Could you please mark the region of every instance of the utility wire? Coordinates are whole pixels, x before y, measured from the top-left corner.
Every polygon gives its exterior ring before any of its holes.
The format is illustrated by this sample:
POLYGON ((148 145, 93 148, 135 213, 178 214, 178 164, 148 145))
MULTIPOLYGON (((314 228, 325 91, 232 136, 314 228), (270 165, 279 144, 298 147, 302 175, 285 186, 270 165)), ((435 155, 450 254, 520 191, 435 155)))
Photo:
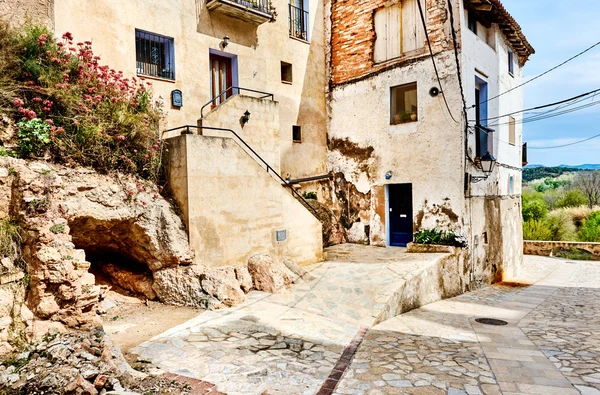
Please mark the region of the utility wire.
MULTIPOLYGON (((495 96, 484 101, 478 104, 483 104, 495 99, 501 96, 517 89, 545 75, 557 69, 567 63, 584 54, 599 45, 600 45, 600 41, 586 49, 554 67, 530 79, 521 84, 495 96)), ((470 108, 475 108, 477 104, 473 104, 470 108)))
POLYGON ((529 147, 528 145, 528 149, 553 149, 565 147, 575 145, 600 137, 600 133, 591 137, 581 140, 571 143, 561 145, 546 147, 529 147))
POLYGON ((451 28, 453 43, 455 59, 457 70, 458 83, 460 88, 463 107, 464 119, 467 120, 467 108, 465 96, 462 82, 462 78, 461 69, 458 52, 456 32, 454 28, 454 16, 452 4, 452 0, 448 0, 448 6, 450 17, 451 28))
POLYGON ((437 80, 440 86, 440 90, 445 103, 447 109, 452 119, 455 123, 459 123, 454 117, 451 111, 444 92, 435 61, 434 56, 431 45, 427 30, 427 28, 422 8, 421 1, 417 0, 419 10, 421 19, 428 45, 430 54, 437 80))
MULTIPOLYGON (((512 115, 520 113, 523 113, 531 111, 550 107, 565 103, 584 97, 591 95, 600 91, 600 89, 595 89, 595 90, 578 95, 574 97, 556 102, 535 107, 527 109, 517 111, 509 113, 494 117, 490 117, 485 119, 479 119, 482 121, 493 120, 512 115)), ((469 122, 476 122, 476 120, 469 120, 469 122)))

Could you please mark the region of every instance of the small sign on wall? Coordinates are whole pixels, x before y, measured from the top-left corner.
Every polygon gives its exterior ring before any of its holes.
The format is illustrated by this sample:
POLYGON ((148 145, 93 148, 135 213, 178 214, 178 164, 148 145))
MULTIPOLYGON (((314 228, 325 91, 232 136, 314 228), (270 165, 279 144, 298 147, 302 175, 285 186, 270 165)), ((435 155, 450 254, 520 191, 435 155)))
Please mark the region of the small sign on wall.
POLYGON ((182 94, 181 90, 173 90, 171 93, 171 98, 172 106, 178 108, 182 107, 182 94))

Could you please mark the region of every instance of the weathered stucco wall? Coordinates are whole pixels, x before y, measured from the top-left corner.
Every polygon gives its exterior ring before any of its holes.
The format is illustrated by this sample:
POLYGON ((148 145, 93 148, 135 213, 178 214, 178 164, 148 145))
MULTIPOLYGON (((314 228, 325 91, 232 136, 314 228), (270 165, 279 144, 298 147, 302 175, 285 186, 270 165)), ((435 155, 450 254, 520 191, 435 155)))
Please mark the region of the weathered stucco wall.
POLYGON ((523 242, 523 253, 529 255, 553 256, 553 251, 556 249, 570 249, 574 248, 584 250, 589 252, 600 259, 600 243, 593 243, 557 241, 533 241, 527 240, 523 242))
POLYGON ((4 19, 8 20, 13 26, 19 26, 26 22, 30 21, 34 23, 39 23, 53 29, 54 21, 54 0, 0 0, 0 16, 4 19))
MULTIPOLYGON (((240 94, 228 99, 225 103, 206 115, 202 121, 202 126, 230 129, 234 130, 239 136, 273 168, 278 172, 280 171, 280 124, 279 120, 280 108, 278 103, 269 99, 258 99, 240 94), (241 123, 241 117, 247 110, 251 113, 249 121, 242 127, 241 123)), ((213 136, 229 138, 235 138, 230 132, 204 129, 199 132, 206 136, 213 136)), ((254 156, 249 149, 245 149, 250 155, 254 156)))
MULTIPOLYGON (((195 251, 195 263, 211 266, 245 265, 249 257, 257 253, 269 254, 279 261, 287 257, 302 265, 322 260, 321 223, 276 180, 270 175, 231 138, 189 135, 168 139, 169 147, 177 147, 174 152, 186 152, 181 158, 171 158, 170 163, 184 160, 186 164, 188 212, 187 217, 190 245, 195 251), (287 230, 287 241, 277 242, 275 236, 277 230, 287 230)), ((186 187, 178 184, 183 178, 169 178, 169 183, 178 201, 184 199, 177 194, 186 194, 186 187)))
POLYGON ((96 53, 102 57, 101 63, 105 63, 129 76, 134 76, 136 71, 135 52, 135 28, 175 38, 176 82, 152 79, 155 96, 165 103, 168 114, 165 127, 175 127, 187 124, 195 125, 200 116, 200 109, 210 98, 209 50, 221 51, 229 55, 237 55, 239 87, 273 93, 280 104, 280 143, 282 172, 297 177, 323 173, 325 166, 326 105, 324 94, 327 84, 322 0, 309 1, 309 43, 288 37, 288 1, 276 0, 272 2, 279 15, 274 23, 264 23, 260 26, 207 9, 204 1, 177 0, 173 1, 145 0, 125 1, 55 0, 56 34, 71 31, 78 41, 91 40, 96 53), (293 84, 281 83, 280 61, 291 63, 293 68, 293 84), (170 107, 170 92, 177 88, 183 92, 183 107, 178 109, 170 107), (302 143, 292 143, 292 125, 302 125, 302 143), (230 36, 230 44, 225 48, 220 47, 225 35, 230 36))

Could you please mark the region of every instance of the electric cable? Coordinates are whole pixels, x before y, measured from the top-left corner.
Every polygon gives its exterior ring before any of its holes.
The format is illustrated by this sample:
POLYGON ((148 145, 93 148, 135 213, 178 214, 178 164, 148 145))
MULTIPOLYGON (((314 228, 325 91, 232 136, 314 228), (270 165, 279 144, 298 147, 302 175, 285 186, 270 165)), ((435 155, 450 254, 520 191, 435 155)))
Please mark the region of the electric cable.
MULTIPOLYGON (((481 119, 478 121, 484 121, 493 120, 512 115, 522 113, 529 112, 535 110, 546 108, 573 101, 574 100, 591 95, 600 91, 600 89, 596 89, 591 91, 566 99, 556 102, 521 110, 516 111, 498 116, 481 119)), ((476 120, 470 120, 467 122, 476 122, 476 120)))
POLYGON ((421 1, 417 0, 419 10, 423 27, 424 29, 427 42, 433 65, 437 80, 440 86, 440 90, 447 109, 452 119, 455 123, 459 123, 454 117, 451 111, 444 92, 435 61, 434 56, 431 45, 427 30, 427 28, 422 8, 421 1))
MULTIPOLYGON (((563 62, 540 74, 512 88, 506 91, 484 101, 478 104, 484 104, 501 96, 517 89, 555 70, 567 63, 584 54, 599 45, 600 45, 600 41, 584 50, 563 62)), ((475 108, 477 104, 475 104, 469 108, 475 108)))
POLYGON ((528 145, 528 149, 540 149, 538 150, 547 149, 552 149, 561 148, 578 144, 594 139, 600 137, 600 133, 591 137, 585 139, 570 143, 555 146, 545 147, 529 147, 528 145))

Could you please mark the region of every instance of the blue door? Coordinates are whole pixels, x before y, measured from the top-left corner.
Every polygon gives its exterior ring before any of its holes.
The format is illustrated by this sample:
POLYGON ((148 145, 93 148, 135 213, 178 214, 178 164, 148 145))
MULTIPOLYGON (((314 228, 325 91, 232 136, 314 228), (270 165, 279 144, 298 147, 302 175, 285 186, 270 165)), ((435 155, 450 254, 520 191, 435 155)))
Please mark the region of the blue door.
POLYGON ((388 214, 390 230, 390 246, 405 246, 413 240, 413 227, 412 184, 390 184, 388 187, 389 209, 388 214))

